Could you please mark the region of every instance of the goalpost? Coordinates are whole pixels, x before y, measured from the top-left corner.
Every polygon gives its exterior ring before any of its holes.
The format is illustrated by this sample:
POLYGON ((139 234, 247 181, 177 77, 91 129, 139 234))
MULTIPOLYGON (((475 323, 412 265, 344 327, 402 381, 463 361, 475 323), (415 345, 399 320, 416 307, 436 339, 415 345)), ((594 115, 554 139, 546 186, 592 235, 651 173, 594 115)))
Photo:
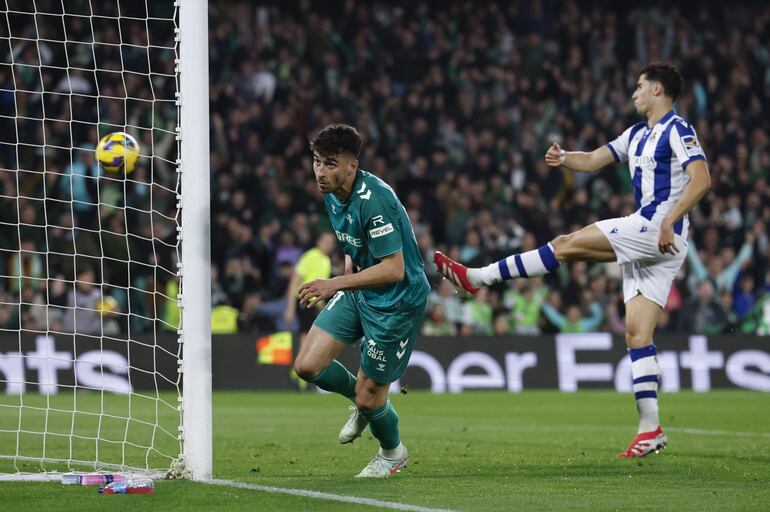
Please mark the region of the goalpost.
POLYGON ((120 472, 208 480, 212 474, 208 86, 208 0, 0 0, 0 480, 54 479, 66 471, 120 472), (94 161, 95 144, 110 132, 127 132, 138 140, 142 152, 134 172, 118 175, 106 173, 94 161))

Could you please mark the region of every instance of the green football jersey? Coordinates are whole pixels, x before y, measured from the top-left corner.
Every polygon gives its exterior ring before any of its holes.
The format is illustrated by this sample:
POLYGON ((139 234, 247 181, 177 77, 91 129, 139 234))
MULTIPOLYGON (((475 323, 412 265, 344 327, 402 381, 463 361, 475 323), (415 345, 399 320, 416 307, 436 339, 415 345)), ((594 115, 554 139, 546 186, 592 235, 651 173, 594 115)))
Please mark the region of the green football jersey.
POLYGON ((368 305, 377 308, 387 308, 419 305, 425 301, 430 291, 430 287, 424 272, 424 266, 408 215, 391 187, 375 175, 359 169, 348 202, 342 202, 333 194, 324 194, 325 205, 334 230, 343 250, 361 270, 378 264, 383 257, 402 251, 405 269, 405 278, 400 282, 378 288, 360 289, 359 294, 368 305))

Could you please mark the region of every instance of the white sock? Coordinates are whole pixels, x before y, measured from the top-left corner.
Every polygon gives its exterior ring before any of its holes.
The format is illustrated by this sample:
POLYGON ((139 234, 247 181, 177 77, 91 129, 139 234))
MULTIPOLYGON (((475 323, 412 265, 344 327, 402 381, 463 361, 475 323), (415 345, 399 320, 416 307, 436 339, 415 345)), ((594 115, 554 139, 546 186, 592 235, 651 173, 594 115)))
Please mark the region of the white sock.
POLYGON ((630 349, 629 353, 632 361, 633 391, 635 395, 639 417, 638 433, 653 431, 660 426, 658 401, 657 396, 659 374, 660 370, 656 355, 656 346, 652 344, 638 349, 630 349))
POLYGON ((487 266, 479 268, 469 268, 467 274, 470 284, 475 287, 487 286, 518 277, 535 277, 544 275, 559 267, 560 263, 555 256, 551 242, 535 250, 514 254, 487 266))
POLYGON ((388 450, 380 448, 379 452, 380 456, 386 459, 393 460, 400 460, 405 454, 406 450, 403 444, 399 443, 397 447, 388 450))

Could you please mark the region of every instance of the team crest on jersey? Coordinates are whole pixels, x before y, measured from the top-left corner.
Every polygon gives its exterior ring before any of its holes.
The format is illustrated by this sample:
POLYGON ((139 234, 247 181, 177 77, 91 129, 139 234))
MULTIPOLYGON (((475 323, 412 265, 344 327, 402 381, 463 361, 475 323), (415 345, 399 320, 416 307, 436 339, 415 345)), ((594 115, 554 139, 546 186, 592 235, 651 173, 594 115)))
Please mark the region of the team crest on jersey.
POLYGON ((349 212, 347 215, 346 213, 346 218, 348 221, 348 222, 352 224, 353 223, 353 219, 351 214, 349 212))

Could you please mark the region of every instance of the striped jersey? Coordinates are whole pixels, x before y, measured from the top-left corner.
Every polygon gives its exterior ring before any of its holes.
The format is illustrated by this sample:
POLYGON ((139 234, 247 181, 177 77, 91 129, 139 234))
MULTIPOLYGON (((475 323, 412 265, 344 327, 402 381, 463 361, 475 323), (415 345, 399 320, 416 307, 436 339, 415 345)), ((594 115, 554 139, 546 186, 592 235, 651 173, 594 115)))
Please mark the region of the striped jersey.
MULTIPOLYGON (((696 160, 706 160, 705 155, 698 141, 695 129, 673 110, 661 118, 653 127, 649 127, 646 121, 635 124, 623 132, 619 137, 607 144, 617 162, 628 160, 636 204, 636 213, 659 225, 677 201, 681 198, 684 189, 691 179, 684 171, 688 164, 696 160)), ((674 226, 675 233, 686 237, 689 223, 686 213, 674 226)))

